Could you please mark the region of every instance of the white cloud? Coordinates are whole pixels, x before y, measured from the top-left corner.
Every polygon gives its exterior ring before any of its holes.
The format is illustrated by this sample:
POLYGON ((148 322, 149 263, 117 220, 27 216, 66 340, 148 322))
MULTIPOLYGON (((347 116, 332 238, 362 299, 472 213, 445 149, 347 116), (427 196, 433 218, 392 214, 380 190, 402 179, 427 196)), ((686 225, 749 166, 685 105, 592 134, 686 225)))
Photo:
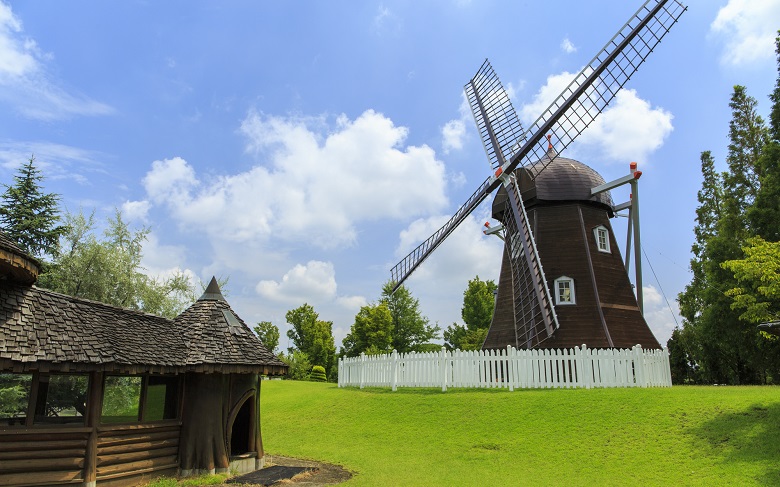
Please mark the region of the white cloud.
POLYGON ((560 45, 560 47, 565 53, 569 54, 573 53, 577 51, 577 47, 567 38, 563 39, 560 45))
POLYGON ((152 232, 148 234, 146 239, 143 243, 143 254, 141 266, 145 274, 153 278, 160 279, 171 277, 176 274, 184 274, 197 291, 200 280, 199 280, 196 273, 186 267, 185 262, 187 254, 187 250, 185 246, 175 245, 161 245, 156 234, 152 232))
POLYGON ((353 311, 356 315, 362 306, 366 306, 368 303, 367 299, 363 296, 346 296, 342 297, 338 297, 335 302, 340 306, 347 310, 353 311))
POLYGON ((394 35, 399 34, 402 28, 402 24, 401 20, 397 15, 384 5, 382 3, 373 19, 373 29, 374 33, 381 36, 389 34, 394 35))
POLYGON ((461 150, 463 147, 463 138, 465 137, 466 127, 463 120, 452 120, 447 122, 442 129, 442 145, 444 153, 447 154, 453 150, 461 150))
POLYGON ((721 37, 724 43, 724 51, 721 57, 721 62, 727 65, 740 66, 774 59, 774 43, 777 32, 780 15, 780 0, 729 0, 728 4, 721 8, 711 26, 711 32, 721 37))
POLYGON ((42 141, 14 141, 0 143, 0 166, 10 170, 14 170, 31 157, 35 157, 36 166, 44 172, 47 178, 56 179, 68 179, 73 180, 80 184, 88 184, 88 179, 81 173, 92 171, 103 171, 103 165, 97 161, 103 156, 98 153, 70 146, 42 141))
POLYGON ((265 280, 259 282, 256 287, 257 293, 263 297, 271 300, 292 303, 307 302, 312 305, 333 300, 336 295, 337 286, 335 278, 335 271, 332 263, 311 260, 305 265, 297 264, 282 277, 281 281, 265 280))
MULTIPOLYGON (((653 108, 649 102, 639 97, 634 89, 622 89, 607 108, 577 139, 577 143, 597 148, 601 155, 612 161, 623 162, 630 160, 645 160, 649 154, 660 148, 664 140, 673 130, 671 113, 659 107, 653 108)), ((575 74, 564 72, 559 74, 549 76, 546 83, 534 96, 531 102, 520 108, 520 119, 529 126, 542 114, 574 78, 575 74)), ((582 124, 575 129, 582 130, 582 124)))
POLYGON ((675 300, 670 301, 673 310, 669 310, 669 306, 659 291, 653 285, 643 285, 644 316, 651 330, 661 345, 665 347, 676 325, 675 316, 679 314, 679 309, 675 300))
POLYGON ((125 201, 122 205, 121 209, 123 217, 124 217, 129 221, 139 221, 143 222, 147 221, 147 217, 151 204, 147 201, 125 201))
POLYGON ((94 101, 83 95, 68 93, 57 85, 47 73, 45 64, 51 56, 43 54, 34 40, 23 36, 22 23, 14 14, 10 6, 0 1, 0 100, 12 106, 24 116, 32 119, 49 120, 64 118, 74 115, 100 115, 110 113, 112 108, 102 103, 94 101))
POLYGON ((660 148, 666 138, 673 131, 672 114, 660 107, 652 108, 649 102, 638 97, 635 90, 624 89, 617 93, 614 103, 584 131, 578 140, 580 143, 597 146, 606 157, 614 161, 623 162, 647 160, 649 154, 660 148))
POLYGON ((199 179, 193 167, 179 157, 155 162, 143 181, 148 195, 154 203, 166 205, 175 219, 185 227, 196 226, 214 238, 240 242, 270 238, 299 243, 303 238, 309 244, 325 248, 352 244, 357 239, 357 223, 385 219, 404 219, 440 210, 448 203, 444 193, 446 182, 444 166, 428 146, 403 146, 407 133, 407 128, 394 126, 391 120, 373 111, 367 111, 353 121, 340 116, 334 130, 327 132, 321 127, 314 129, 307 126, 307 120, 266 117, 256 113, 249 114, 242 124, 241 131, 248 139, 247 150, 266 157, 265 164, 256 166, 243 173, 215 177, 207 181, 199 179))
POLYGON ((564 71, 563 73, 548 76, 546 84, 540 88, 534 96, 531 102, 521 106, 518 115, 521 121, 526 128, 530 126, 550 105, 564 90, 574 78, 577 74, 564 71))

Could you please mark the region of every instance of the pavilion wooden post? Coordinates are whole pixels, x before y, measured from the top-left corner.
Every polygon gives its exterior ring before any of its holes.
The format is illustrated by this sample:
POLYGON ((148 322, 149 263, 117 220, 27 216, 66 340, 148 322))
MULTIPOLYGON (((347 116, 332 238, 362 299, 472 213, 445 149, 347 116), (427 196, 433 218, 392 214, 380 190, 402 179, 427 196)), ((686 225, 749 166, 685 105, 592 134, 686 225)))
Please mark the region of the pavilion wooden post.
POLYGON ((97 450, 98 436, 97 431, 100 418, 102 394, 103 382, 103 372, 93 372, 90 374, 89 391, 87 401, 86 422, 86 426, 91 428, 86 447, 84 467, 84 487, 96 487, 97 456, 97 450))

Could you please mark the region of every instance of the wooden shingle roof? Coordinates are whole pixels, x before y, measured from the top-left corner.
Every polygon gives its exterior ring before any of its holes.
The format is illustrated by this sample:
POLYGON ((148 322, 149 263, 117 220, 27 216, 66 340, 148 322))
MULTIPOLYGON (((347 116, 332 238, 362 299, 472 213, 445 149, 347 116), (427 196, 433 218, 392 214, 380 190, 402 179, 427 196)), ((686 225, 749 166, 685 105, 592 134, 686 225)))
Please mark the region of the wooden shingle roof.
POLYGON ((37 260, 28 255, 4 234, 0 231, 0 279, 30 284, 34 283, 37 278, 39 271, 39 264, 37 260))
POLYGON ((32 286, 3 282, 0 286, 0 370, 41 370, 82 371, 97 370, 132 373, 149 372, 182 372, 186 371, 256 373, 277 374, 286 371, 286 365, 268 351, 242 320, 238 320, 239 326, 231 328, 222 310, 232 311, 226 302, 217 303, 197 302, 174 320, 65 295, 32 286))

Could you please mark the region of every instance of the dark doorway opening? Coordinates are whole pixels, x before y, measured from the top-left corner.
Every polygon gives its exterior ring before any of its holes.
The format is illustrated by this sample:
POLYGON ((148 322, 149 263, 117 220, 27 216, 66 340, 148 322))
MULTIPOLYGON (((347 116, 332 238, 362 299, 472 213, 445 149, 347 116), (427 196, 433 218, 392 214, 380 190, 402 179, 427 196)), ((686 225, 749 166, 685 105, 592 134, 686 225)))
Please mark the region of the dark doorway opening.
POLYGON ((254 396, 249 396, 244 402, 239 410, 236 414, 231 428, 230 445, 230 455, 233 456, 241 455, 252 451, 249 444, 251 435, 251 430, 253 426, 251 413, 254 396))

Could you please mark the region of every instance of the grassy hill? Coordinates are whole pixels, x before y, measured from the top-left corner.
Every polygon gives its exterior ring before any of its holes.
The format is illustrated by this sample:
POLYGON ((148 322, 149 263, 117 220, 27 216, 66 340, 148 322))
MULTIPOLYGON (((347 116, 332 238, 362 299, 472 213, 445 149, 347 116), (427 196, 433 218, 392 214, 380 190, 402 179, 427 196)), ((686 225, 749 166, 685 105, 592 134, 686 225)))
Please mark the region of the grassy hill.
POLYGON ((262 385, 261 417, 265 450, 269 453, 307 458, 340 464, 357 474, 347 485, 481 486, 554 485, 780 485, 780 387, 678 387, 658 389, 533 390, 462 390, 404 389, 394 392, 377 389, 339 389, 333 384, 285 381, 265 381, 262 385))

